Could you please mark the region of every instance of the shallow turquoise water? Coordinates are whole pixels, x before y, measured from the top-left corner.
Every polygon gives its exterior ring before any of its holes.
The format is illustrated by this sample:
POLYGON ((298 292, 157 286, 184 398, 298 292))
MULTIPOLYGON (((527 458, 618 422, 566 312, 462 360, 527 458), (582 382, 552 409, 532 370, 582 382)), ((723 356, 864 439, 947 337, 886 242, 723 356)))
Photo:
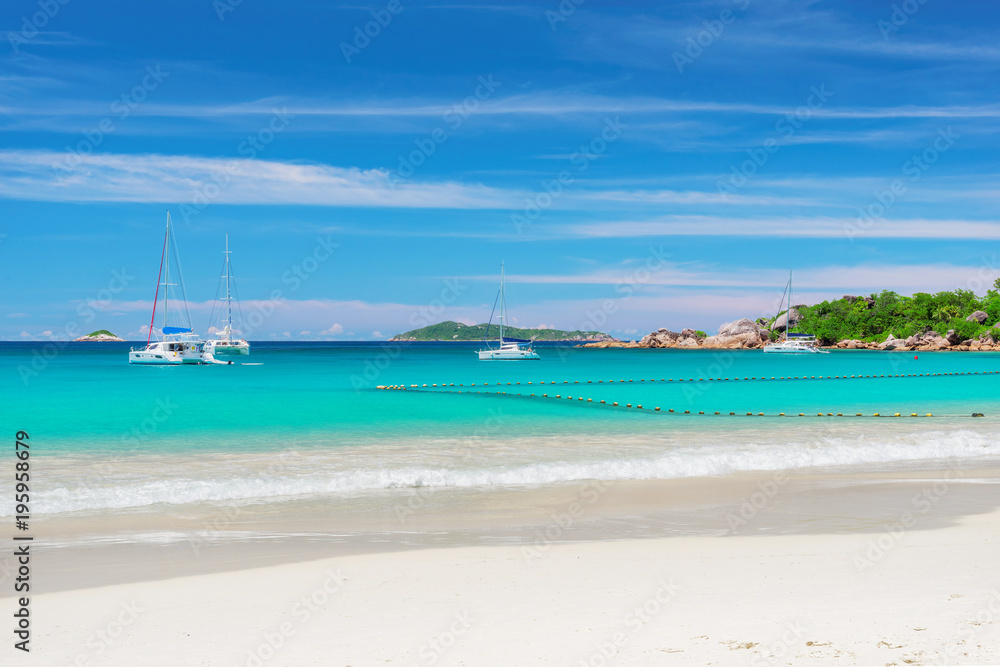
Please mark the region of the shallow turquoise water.
MULTIPOLYGON (((828 380, 734 380, 691 383, 691 379, 980 372, 1000 370, 1000 356, 988 353, 925 353, 915 360, 913 354, 842 351, 824 355, 766 357, 759 351, 732 352, 543 348, 541 362, 480 362, 474 355, 475 346, 255 344, 253 354, 237 361, 255 364, 218 367, 136 367, 126 364, 126 345, 77 344, 65 348, 41 368, 29 346, 0 346, 0 357, 6 375, 2 413, 7 428, 23 428, 46 439, 45 452, 103 450, 236 450, 279 449, 290 441, 330 446, 371 443, 420 435, 460 436, 476 429, 499 407, 507 415, 506 435, 535 435, 651 428, 641 416, 569 402, 512 399, 500 396, 377 391, 377 384, 464 384, 450 390, 502 391, 570 396, 695 412, 874 413, 995 414, 1000 406, 1000 375, 985 375, 828 380)), ((692 428, 718 429, 718 424, 703 420, 692 428)), ((675 428, 679 423, 659 420, 654 428, 675 428)))
POLYGON ((10 434, 21 428, 31 433, 32 455, 44 472, 38 512, 58 512, 239 499, 279 499, 291 496, 355 493, 406 486, 484 486, 557 483, 585 479, 636 479, 728 474, 736 471, 1000 457, 999 355, 984 353, 883 353, 845 351, 822 355, 774 357, 755 351, 610 350, 541 346, 541 362, 479 362, 473 345, 256 344, 251 355, 231 366, 137 367, 127 365, 127 344, 79 344, 47 349, 16 344, 0 344, 0 365, 4 373, 0 418, 10 434), (934 413, 935 418, 817 418, 816 413, 934 413), (908 375, 929 373, 964 373, 929 377, 781 380, 790 376, 908 375), (601 406, 599 400, 644 405, 642 412, 601 406), (373 388, 381 384, 420 384, 419 390, 384 391, 373 388), (986 419, 970 419, 971 412, 986 413, 986 419))

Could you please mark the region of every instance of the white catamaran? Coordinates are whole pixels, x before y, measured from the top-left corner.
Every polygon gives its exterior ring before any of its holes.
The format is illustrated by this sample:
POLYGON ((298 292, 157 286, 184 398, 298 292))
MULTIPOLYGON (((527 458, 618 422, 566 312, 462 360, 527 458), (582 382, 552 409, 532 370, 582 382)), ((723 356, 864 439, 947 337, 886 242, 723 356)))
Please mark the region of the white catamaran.
POLYGON ((504 322, 506 318, 506 311, 504 291, 504 267, 502 263, 501 272, 500 290, 497 299, 500 305, 499 322, 499 346, 495 348, 491 347, 488 342, 489 328, 492 321, 492 312, 484 337, 484 342, 488 348, 477 352, 480 360, 537 360, 541 358, 531 347, 532 341, 504 337, 504 322))
MULTIPOLYGON (((778 341, 765 345, 763 352, 768 353, 803 354, 828 353, 828 351, 819 349, 817 338, 813 335, 793 332, 791 313, 792 307, 792 272, 790 271, 786 292, 788 297, 788 307, 785 313, 785 329, 783 335, 778 341)), ((780 317, 782 304, 784 306, 784 295, 783 295, 775 321, 780 317)))
POLYGON ((223 328, 216 333, 215 337, 205 342, 204 347, 205 351, 214 356, 249 355, 250 349, 249 344, 245 339, 234 337, 232 326, 233 315, 232 304, 233 299, 232 292, 234 281, 230 258, 231 252, 228 248, 228 233, 226 239, 226 249, 224 253, 224 259, 223 273, 220 279, 220 285, 224 278, 226 293, 221 300, 225 302, 224 309, 220 311, 218 324, 224 324, 223 328))
POLYGON ((187 303, 176 245, 171 226, 170 213, 167 212, 167 222, 155 295, 146 346, 142 348, 132 348, 129 354, 129 363, 147 365, 173 365, 200 364, 212 361, 204 358, 204 343, 193 331, 187 303), (164 294, 162 312, 161 336, 159 340, 152 341, 157 306, 161 286, 164 294), (170 287, 179 287, 184 306, 183 311, 171 312, 169 302, 170 287), (171 257, 176 260, 177 283, 170 282, 170 269, 171 257), (167 323, 176 319, 186 319, 187 326, 172 326, 167 323))

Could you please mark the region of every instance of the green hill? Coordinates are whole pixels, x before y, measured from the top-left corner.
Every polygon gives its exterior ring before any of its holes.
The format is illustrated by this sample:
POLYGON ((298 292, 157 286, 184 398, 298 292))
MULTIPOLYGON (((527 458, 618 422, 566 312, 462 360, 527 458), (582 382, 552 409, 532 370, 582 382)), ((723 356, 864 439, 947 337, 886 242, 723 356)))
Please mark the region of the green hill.
MULTIPOLYGON (((486 333, 487 324, 467 325, 452 321, 447 321, 403 333, 393 337, 390 341, 481 341, 486 333)), ((505 337, 546 341, 593 341, 614 340, 610 335, 595 331, 566 331, 554 329, 530 329, 505 327, 505 337)), ((494 323, 489 330, 491 339, 496 339, 500 330, 494 323)))

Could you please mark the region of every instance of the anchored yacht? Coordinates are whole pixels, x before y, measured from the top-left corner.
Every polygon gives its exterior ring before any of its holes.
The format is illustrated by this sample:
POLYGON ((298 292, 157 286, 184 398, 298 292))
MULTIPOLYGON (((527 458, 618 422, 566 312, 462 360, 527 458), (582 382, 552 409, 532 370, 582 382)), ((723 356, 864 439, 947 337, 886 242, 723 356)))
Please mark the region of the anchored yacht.
MULTIPOLYGON (((792 300, 792 272, 790 271, 786 290, 788 298, 788 308, 786 312, 785 330, 781 338, 777 341, 766 345, 762 350, 766 353, 804 354, 829 353, 819 348, 817 339, 814 335, 792 332, 793 325, 791 320, 792 300)), ((784 303, 784 294, 776 318, 780 317, 781 307, 784 303)))
POLYGON ((171 219, 168 211, 166 227, 158 277, 146 346, 141 348, 132 348, 129 353, 129 363, 140 365, 193 365, 211 363, 228 363, 216 361, 204 348, 205 344, 194 332, 190 324, 190 319, 177 250, 171 226, 171 219), (161 286, 164 294, 159 340, 152 340, 155 329, 156 314, 161 286), (170 287, 179 287, 184 310, 170 307, 170 287), (172 258, 176 264, 176 282, 171 282, 170 267, 172 258), (178 326, 167 323, 183 320, 188 326, 178 326))
MULTIPOLYGON (((492 322, 492 312, 484 337, 484 342, 488 348, 477 352, 480 360, 539 360, 540 356, 532 349, 532 341, 512 338, 504 338, 504 323, 506 316, 506 309, 504 293, 504 268, 502 264, 500 287, 497 299, 500 307, 499 320, 499 336, 498 347, 494 348, 488 343, 489 329, 492 322)), ((493 309, 496 310, 496 301, 493 309)))
POLYGON ((244 339, 234 336, 232 326, 233 320, 232 297, 232 289, 234 281, 230 258, 231 252, 228 248, 228 233, 226 239, 226 249, 223 253, 225 257, 222 276, 219 281, 225 280, 226 295, 221 300, 225 304, 219 315, 220 320, 219 324, 224 324, 223 328, 217 332, 216 337, 205 341, 205 351, 214 356, 249 355, 250 349, 248 342, 244 339))

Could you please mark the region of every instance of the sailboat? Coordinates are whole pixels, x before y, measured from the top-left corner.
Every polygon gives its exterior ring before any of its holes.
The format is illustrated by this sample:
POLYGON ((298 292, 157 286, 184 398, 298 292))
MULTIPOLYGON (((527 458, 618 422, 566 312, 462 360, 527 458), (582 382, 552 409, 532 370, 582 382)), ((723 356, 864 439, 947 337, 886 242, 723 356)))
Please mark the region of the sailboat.
POLYGON ((132 348, 129 353, 129 363, 145 365, 181 365, 206 363, 203 357, 204 343, 192 330, 187 303, 176 245, 171 226, 171 218, 168 210, 166 227, 158 277, 146 346, 142 348, 132 348), (160 340, 152 341, 161 286, 164 294, 160 332, 160 340), (178 309, 170 310, 170 287, 179 287, 184 306, 182 312, 178 309), (171 257, 175 259, 177 271, 176 283, 170 282, 170 271, 171 257), (188 326, 176 326, 172 324, 181 319, 188 326))
POLYGON ((504 267, 502 263, 501 270, 501 276, 499 293, 497 299, 500 305, 499 322, 499 346, 495 348, 491 347, 488 341, 489 328, 492 323, 492 312, 484 337, 484 342, 488 348, 477 352, 480 360, 537 360, 541 358, 531 347, 532 341, 504 337, 504 324, 506 317, 506 309, 504 291, 504 267))
POLYGON ((230 257, 231 253, 228 248, 228 233, 226 239, 226 249, 224 253, 224 261, 223 274, 220 278, 220 288, 222 279, 225 279, 226 295, 221 300, 225 302, 224 310, 220 312, 220 325, 224 314, 225 318, 225 325, 222 330, 217 332, 216 337, 206 341, 204 347, 206 352, 214 357, 218 356, 239 355, 249 355, 250 349, 247 340, 233 337, 232 321, 233 317, 232 304, 233 299, 232 290, 233 276, 230 257))
MULTIPOLYGON (((791 321, 792 297, 792 272, 790 271, 786 291, 788 298, 788 307, 786 313, 785 331, 778 341, 766 345, 762 350, 766 353, 805 354, 828 353, 828 351, 819 349, 817 340, 814 335, 792 332, 793 326, 791 321)), ((784 304, 784 294, 775 319, 779 318, 784 304)))

